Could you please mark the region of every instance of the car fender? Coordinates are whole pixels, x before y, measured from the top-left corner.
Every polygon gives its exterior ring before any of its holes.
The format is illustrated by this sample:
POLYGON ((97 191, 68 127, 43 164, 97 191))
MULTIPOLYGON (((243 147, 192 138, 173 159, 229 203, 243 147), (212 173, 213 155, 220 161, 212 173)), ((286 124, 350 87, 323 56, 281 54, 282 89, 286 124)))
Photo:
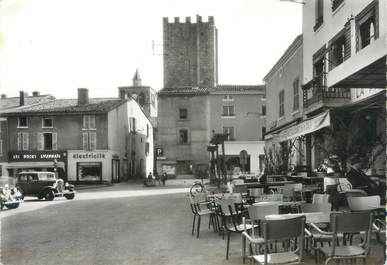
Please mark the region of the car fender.
POLYGON ((56 193, 56 189, 51 186, 47 186, 43 187, 39 193, 39 196, 41 196, 48 190, 50 190, 54 192, 55 193, 56 193))

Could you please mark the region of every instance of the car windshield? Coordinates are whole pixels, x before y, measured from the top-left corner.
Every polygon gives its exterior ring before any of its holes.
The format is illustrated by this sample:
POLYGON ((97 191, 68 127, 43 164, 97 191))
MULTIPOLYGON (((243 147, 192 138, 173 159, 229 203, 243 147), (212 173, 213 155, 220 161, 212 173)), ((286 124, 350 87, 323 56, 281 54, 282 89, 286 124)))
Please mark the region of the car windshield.
POLYGON ((53 173, 43 173, 39 174, 39 180, 43 181, 46 180, 55 180, 56 178, 55 179, 55 174, 53 173))

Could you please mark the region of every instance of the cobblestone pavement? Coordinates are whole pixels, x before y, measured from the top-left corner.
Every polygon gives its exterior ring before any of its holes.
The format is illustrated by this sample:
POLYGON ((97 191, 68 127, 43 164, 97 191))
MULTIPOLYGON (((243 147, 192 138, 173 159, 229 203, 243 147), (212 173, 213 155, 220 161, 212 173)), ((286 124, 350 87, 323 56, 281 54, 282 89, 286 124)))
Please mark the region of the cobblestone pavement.
MULTIPOLYGON (((200 239, 191 236, 192 215, 190 211, 187 196, 188 189, 186 183, 177 183, 173 185, 171 181, 167 187, 144 188, 141 184, 121 184, 103 188, 82 190, 78 193, 75 200, 71 201, 59 198, 52 202, 39 201, 27 199, 20 209, 5 211, 1 212, 2 232, 1 236, 2 246, 2 262, 6 265, 57 265, 64 264, 111 265, 131 264, 135 265, 156 264, 166 265, 181 264, 193 265, 204 264, 242 264, 240 235, 235 235, 231 238, 230 259, 226 262, 225 257, 226 241, 208 229, 208 218, 203 218, 200 239)), ((368 261, 367 264, 382 264, 382 246, 375 246, 372 252, 378 258, 374 262, 368 261)), ((314 264, 313 259, 308 259, 305 264, 314 264)))

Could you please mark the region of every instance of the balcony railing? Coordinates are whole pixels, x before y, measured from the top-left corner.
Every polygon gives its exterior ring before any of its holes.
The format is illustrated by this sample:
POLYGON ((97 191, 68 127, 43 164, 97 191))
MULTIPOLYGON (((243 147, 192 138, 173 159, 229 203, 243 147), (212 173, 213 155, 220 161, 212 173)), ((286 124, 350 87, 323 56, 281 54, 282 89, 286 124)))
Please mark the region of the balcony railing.
POLYGON ((330 88, 326 87, 326 74, 324 73, 313 79, 309 88, 304 89, 303 94, 303 100, 304 108, 308 108, 316 104, 320 103, 324 104, 336 101, 336 102, 340 102, 341 98, 343 102, 350 99, 350 88, 330 88))

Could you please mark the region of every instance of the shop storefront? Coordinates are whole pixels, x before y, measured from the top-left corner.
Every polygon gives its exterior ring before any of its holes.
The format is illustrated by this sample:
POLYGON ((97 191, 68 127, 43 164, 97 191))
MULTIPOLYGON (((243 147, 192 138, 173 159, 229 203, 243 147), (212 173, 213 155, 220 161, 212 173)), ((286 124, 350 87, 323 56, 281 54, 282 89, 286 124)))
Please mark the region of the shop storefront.
POLYGON ((22 171, 57 171, 59 177, 67 181, 67 161, 68 156, 66 151, 12 151, 8 153, 9 157, 9 162, 6 166, 7 171, 9 176, 14 176, 18 173, 22 171))
POLYGON ((120 160, 119 156, 111 151, 104 150, 100 151, 94 151, 68 150, 68 171, 69 181, 78 182, 101 182, 105 181, 110 182, 118 182, 120 179, 120 160))

